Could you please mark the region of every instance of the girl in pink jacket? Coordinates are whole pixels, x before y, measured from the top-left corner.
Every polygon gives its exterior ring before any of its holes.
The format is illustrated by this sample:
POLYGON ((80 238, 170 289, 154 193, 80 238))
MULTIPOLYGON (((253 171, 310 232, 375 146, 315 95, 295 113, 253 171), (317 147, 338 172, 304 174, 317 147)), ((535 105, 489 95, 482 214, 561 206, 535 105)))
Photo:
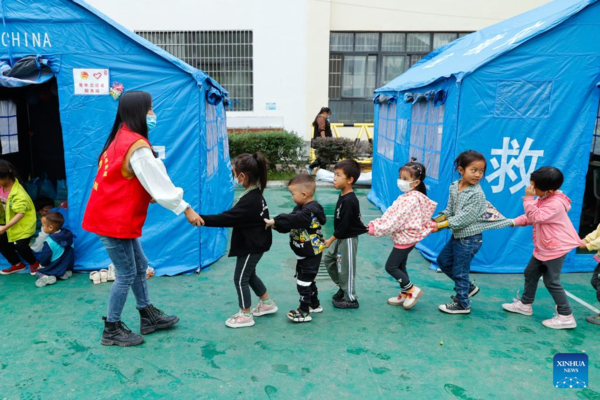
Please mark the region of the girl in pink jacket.
POLYGON ((385 266, 387 272, 399 282, 402 291, 398 296, 388 299, 388 305, 403 306, 405 310, 412 308, 423 294, 423 290, 412 284, 407 273, 406 266, 408 256, 416 244, 437 228, 437 224, 431 218, 438 204, 426 197, 426 188, 424 182, 426 171, 422 163, 410 162, 400 168, 399 172, 398 187, 404 193, 387 209, 383 216, 370 222, 368 226, 369 234, 375 236, 390 236, 394 242, 394 246, 385 266))
POLYGON ((525 214, 515 219, 515 226, 522 226, 533 225, 534 252, 524 272, 525 278, 525 284, 523 296, 512 303, 503 304, 503 308, 510 312, 526 315, 533 315, 532 306, 540 277, 543 277, 544 284, 556 303, 556 316, 541 323, 545 326, 554 329, 572 329, 577 325, 572 313, 565 291, 560 282, 561 269, 567 254, 573 249, 579 246, 581 241, 567 214, 571 207, 571 200, 558 190, 561 186, 564 179, 561 171, 553 167, 543 167, 531 173, 531 186, 527 187, 523 199, 525 214))

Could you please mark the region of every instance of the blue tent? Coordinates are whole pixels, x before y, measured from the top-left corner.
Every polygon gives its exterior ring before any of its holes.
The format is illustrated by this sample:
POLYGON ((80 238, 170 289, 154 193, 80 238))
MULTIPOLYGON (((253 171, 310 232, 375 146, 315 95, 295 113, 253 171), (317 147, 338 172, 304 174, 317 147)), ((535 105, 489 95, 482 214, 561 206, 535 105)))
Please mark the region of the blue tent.
MULTIPOLYGON (((396 186, 399 167, 413 157, 424 163, 428 171, 427 185, 430 197, 439 203, 438 212, 446 206, 450 183, 459 177, 451 164, 459 152, 469 149, 477 150, 487 157, 488 167, 483 186, 487 198, 507 217, 515 217, 523 213, 522 196, 532 171, 546 164, 560 168, 566 177, 562 189, 572 200, 571 219, 577 228, 579 224, 594 127, 600 94, 600 4, 595 0, 557 0, 529 12, 461 38, 430 54, 402 75, 376 91, 373 184, 368 198, 384 211, 400 193, 396 186)), ((472 270, 480 272, 505 273, 522 272, 533 252, 531 227, 484 232, 484 245, 474 261, 472 270)), ((449 238, 450 231, 429 235, 417 248, 432 262, 449 238)), ((591 254, 577 255, 573 252, 568 255, 563 271, 591 271, 595 264, 591 254)))
MULTIPOLYGON (((107 85, 122 84, 125 90, 143 90, 152 94, 159 125, 150 133, 150 141, 163 156, 166 167, 175 184, 185 190, 184 198, 200 213, 218 213, 230 207, 233 199, 233 189, 223 102, 228 93, 203 72, 190 66, 116 23, 81 0, 55 0, 33 1, 5 0, 0 2, 2 18, 1 46, 0 85, 12 87, 38 83, 49 79, 44 73, 19 81, 5 75, 5 71, 25 57, 30 56, 49 67, 57 82, 58 89, 60 120, 62 126, 67 182, 69 193, 69 223, 76 235, 76 270, 83 271, 107 267, 108 257, 97 237, 81 229, 81 223, 97 168, 97 157, 110 131, 118 104, 107 92, 107 85)), ((159 275, 191 272, 214 262, 225 253, 227 242, 227 230, 191 227, 182 215, 178 217, 158 205, 151 205, 142 240, 147 256, 159 275)))

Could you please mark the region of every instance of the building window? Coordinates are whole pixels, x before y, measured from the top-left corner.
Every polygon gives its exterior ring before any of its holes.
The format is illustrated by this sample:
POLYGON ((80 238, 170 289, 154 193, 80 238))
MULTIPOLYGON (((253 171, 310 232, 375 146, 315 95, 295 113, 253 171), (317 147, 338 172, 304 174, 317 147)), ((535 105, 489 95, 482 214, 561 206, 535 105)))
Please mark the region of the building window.
POLYGON ((432 179, 439 180, 439 175, 443 129, 443 124, 445 105, 434 106, 433 101, 429 101, 421 101, 413 104, 411 122, 409 156, 416 158, 417 162, 423 163, 427 171, 427 175, 432 179))
POLYGON ((253 111, 253 31, 171 31, 167 32, 149 31, 137 31, 138 34, 158 46, 192 66, 205 72, 218 82, 229 92, 230 106, 230 111, 253 111))
POLYGON ((598 108, 596 120, 595 127, 593 134, 592 147, 591 151, 596 155, 600 155, 600 103, 598 108))
POLYGON ((329 87, 329 104, 332 111, 332 122, 348 124, 361 123, 372 123, 374 110, 372 99, 376 88, 383 86, 404 72, 432 51, 468 34, 451 32, 437 33, 380 32, 331 32, 330 40, 329 87))

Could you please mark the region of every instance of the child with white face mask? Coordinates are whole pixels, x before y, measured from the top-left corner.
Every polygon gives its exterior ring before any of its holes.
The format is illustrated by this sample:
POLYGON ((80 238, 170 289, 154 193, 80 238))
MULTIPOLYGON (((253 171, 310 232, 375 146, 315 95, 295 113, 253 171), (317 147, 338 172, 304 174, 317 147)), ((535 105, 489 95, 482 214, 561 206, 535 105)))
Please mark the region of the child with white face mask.
POLYGON ((424 182, 426 175, 425 167, 421 164, 416 162, 409 162, 400 168, 399 172, 398 187, 402 193, 380 218, 371 221, 368 225, 369 234, 375 236, 390 236, 394 242, 394 246, 386 264, 386 271, 399 282, 402 291, 398 296, 388 299, 388 304, 396 306, 403 306, 405 310, 412 308, 423 294, 423 290, 416 286, 410 281, 406 268, 408 256, 417 243, 437 229, 437 225, 431 218, 438 204, 426 196, 426 188, 424 182))

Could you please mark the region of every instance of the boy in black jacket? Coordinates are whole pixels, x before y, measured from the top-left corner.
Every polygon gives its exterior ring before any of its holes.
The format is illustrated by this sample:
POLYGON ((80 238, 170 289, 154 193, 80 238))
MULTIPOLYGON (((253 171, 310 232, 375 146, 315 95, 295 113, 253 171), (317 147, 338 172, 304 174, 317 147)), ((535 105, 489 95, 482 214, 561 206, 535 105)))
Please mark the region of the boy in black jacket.
POLYGON ((300 307, 296 310, 292 310, 286 316, 294 322, 307 322, 312 321, 311 312, 316 313, 323 312, 318 297, 318 290, 315 282, 324 249, 323 237, 320 226, 326 223, 326 217, 322 206, 313 199, 316 187, 314 179, 305 173, 294 177, 288 183, 288 189, 292 195, 292 199, 297 205, 290 214, 281 214, 272 219, 265 219, 266 225, 282 233, 290 232, 290 246, 296 255, 297 261, 296 267, 297 289, 300 296, 300 307))
POLYGON ((341 190, 336 206, 334 217, 334 233, 332 237, 325 241, 325 245, 328 249, 323 258, 323 263, 326 267, 330 276, 335 284, 339 286, 339 290, 333 297, 333 305, 337 308, 358 308, 359 304, 356 297, 355 287, 356 263, 356 258, 358 243, 358 235, 366 233, 367 229, 361 219, 359 202, 353 191, 353 186, 360 176, 360 166, 355 160, 345 160, 338 163, 334 168, 334 188, 341 190))

